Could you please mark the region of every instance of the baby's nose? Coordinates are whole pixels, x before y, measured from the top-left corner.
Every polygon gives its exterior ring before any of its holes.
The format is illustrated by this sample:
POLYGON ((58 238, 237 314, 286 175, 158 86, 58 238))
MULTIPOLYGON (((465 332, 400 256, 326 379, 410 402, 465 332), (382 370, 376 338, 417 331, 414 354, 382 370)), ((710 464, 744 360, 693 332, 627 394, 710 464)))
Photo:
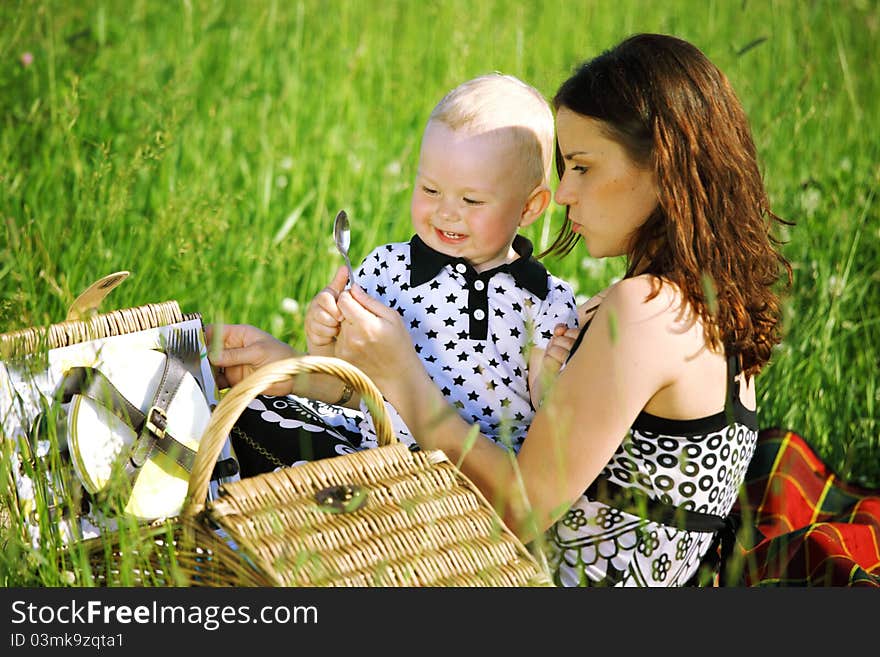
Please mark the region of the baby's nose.
POLYGON ((455 207, 455 204, 446 199, 442 199, 438 205, 437 210, 437 216, 446 221, 454 221, 457 216, 457 211, 455 207))

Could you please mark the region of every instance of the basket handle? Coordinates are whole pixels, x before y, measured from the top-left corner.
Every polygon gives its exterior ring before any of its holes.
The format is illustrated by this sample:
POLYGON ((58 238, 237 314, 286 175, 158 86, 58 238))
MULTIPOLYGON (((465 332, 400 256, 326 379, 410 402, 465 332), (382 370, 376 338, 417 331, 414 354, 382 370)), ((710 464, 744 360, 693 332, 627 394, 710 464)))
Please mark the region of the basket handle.
POLYGON ((318 373, 333 375, 349 385, 360 394, 371 414, 380 447, 396 442, 382 396, 373 382, 360 370, 348 362, 338 358, 306 355, 284 359, 265 365, 253 372, 228 391, 216 407, 202 436, 191 472, 183 516, 194 516, 201 512, 205 506, 210 476, 224 444, 236 421, 253 398, 272 384, 279 383, 299 374, 318 373))

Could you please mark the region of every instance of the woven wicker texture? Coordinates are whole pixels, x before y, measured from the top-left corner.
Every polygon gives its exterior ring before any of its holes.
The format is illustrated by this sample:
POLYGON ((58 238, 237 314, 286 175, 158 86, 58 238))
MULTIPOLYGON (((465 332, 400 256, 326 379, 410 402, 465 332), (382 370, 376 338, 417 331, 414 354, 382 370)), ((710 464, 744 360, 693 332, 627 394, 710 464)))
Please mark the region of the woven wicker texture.
POLYGON ((33 327, 0 334, 0 357, 7 359, 33 354, 78 343, 150 329, 183 321, 194 315, 183 315, 177 302, 173 300, 159 303, 112 311, 85 319, 64 321, 47 327, 33 327))
POLYGON ((356 368, 336 358, 305 357, 284 360, 265 366, 234 387, 218 405, 203 436, 191 478, 187 505, 182 514, 185 524, 199 518, 222 528, 263 575, 276 586, 547 586, 551 583, 532 555, 510 531, 475 486, 439 451, 413 451, 393 438, 381 396, 371 381, 356 368), (331 374, 350 384, 369 404, 381 447, 288 468, 224 485, 219 498, 204 505, 207 480, 220 446, 248 401, 272 383, 305 373, 331 374))
POLYGON ((148 526, 126 528, 84 541, 58 554, 59 564, 66 569, 77 559, 76 554, 83 555, 89 566, 91 581, 95 586, 170 587, 188 587, 271 586, 271 582, 244 560, 234 547, 222 541, 213 530, 188 519, 175 518, 168 521, 148 526))

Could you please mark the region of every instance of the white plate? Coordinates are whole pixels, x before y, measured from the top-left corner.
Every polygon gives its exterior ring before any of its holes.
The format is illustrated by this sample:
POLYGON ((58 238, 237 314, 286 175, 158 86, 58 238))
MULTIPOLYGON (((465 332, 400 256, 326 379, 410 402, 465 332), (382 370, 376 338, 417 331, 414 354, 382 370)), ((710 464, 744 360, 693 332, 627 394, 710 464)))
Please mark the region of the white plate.
MULTIPOLYGON (((120 458, 128 458, 129 448, 137 438, 133 430, 101 404, 80 395, 74 395, 70 403, 67 426, 69 447, 73 465, 86 490, 93 494, 104 490, 110 481, 114 463, 120 458)), ((142 521, 177 515, 183 507, 190 474, 172 459, 159 451, 144 464, 137 476, 125 511, 142 521)), ((97 363, 91 364, 103 373, 119 392, 144 413, 150 408, 160 382, 166 357, 159 351, 144 349, 119 352, 104 349, 97 363)), ((210 419, 210 408, 194 377, 186 373, 176 394, 169 406, 167 431, 179 441, 195 451, 210 419)))

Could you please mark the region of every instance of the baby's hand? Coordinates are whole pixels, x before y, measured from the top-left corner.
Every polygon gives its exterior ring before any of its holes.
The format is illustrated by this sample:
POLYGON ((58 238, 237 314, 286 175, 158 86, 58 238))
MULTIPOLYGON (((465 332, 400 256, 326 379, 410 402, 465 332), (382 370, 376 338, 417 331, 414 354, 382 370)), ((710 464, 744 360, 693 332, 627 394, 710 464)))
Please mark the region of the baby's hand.
MULTIPOLYGON (((343 317, 338 308, 336 300, 347 279, 347 272, 341 275, 338 271, 332 282, 315 296, 309 304, 305 319, 305 329, 308 351, 310 355, 329 356, 335 356, 335 343, 343 317)), ((346 268, 339 268, 344 272, 346 268)))
POLYGON ((545 349, 542 365, 542 372, 546 374, 553 374, 557 373, 568 358, 579 332, 579 328, 570 328, 564 324, 558 324, 554 329, 554 334, 548 343, 545 349))
POLYGON ((539 363, 535 369, 536 373, 533 379, 530 373, 530 388, 533 405, 537 408, 554 385, 560 370, 567 359, 580 329, 570 328, 565 324, 558 324, 554 329, 554 333, 544 350, 539 363))
POLYGON ((335 356, 335 338, 338 333, 342 318, 336 305, 336 300, 329 288, 325 288, 314 297, 308 307, 305 319, 305 331, 309 355, 335 356))

